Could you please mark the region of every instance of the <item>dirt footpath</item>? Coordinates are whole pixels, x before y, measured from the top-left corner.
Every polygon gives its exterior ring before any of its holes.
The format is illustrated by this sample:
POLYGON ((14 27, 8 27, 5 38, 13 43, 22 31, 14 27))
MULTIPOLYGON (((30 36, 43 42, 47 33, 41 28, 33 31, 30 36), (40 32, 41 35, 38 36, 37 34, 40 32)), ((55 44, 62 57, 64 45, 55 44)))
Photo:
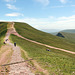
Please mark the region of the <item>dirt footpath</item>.
POLYGON ((6 57, 8 57, 8 53, 9 55, 11 51, 11 46, 10 48, 7 44, 6 46, 2 46, 1 49, 2 50, 4 50, 4 53, 3 51, 0 57, 0 65, 4 64, 5 62, 6 64, 7 59, 10 59, 6 57), (6 51, 6 49, 7 49, 7 50, 6 51))
MULTIPOLYGON (((22 63, 20 63, 12 65, 10 65, 10 70, 9 75, 34 75, 30 70, 30 68, 28 68, 26 62, 22 63)), ((18 47, 14 47, 12 43, 8 43, 11 45, 12 45, 13 49, 13 54, 11 58, 11 62, 9 63, 21 62, 19 61, 24 61, 24 60, 21 56, 20 48, 17 46, 18 47)))
MULTIPOLYGON (((11 46, 9 48, 9 45, 3 45, 0 49, 0 65, 6 64, 9 63, 11 56, 12 53, 11 46)), ((5 73, 5 67, 0 66, 0 75, 5 75, 3 74, 7 75, 7 73, 5 73)), ((9 66, 7 66, 6 67, 9 71, 9 66)))
MULTIPOLYGON (((35 75, 31 71, 29 67, 28 68, 26 62, 23 63, 13 64, 13 65, 10 65, 10 71, 9 71, 9 75, 35 75)), ((11 57, 11 60, 10 63, 21 62, 21 61, 24 61, 24 59, 21 57, 21 51, 20 51, 20 48, 18 46, 15 46, 10 42, 10 40, 5 41, 6 43, 9 44, 9 48, 11 46, 13 51, 13 53, 11 57)), ((11 22, 10 24, 12 25, 10 26, 11 28, 8 28, 8 30, 6 34, 5 40, 7 39, 9 39, 10 34, 12 34, 14 32, 13 25, 15 24, 11 22), (12 27, 11 26, 12 26, 12 27)))

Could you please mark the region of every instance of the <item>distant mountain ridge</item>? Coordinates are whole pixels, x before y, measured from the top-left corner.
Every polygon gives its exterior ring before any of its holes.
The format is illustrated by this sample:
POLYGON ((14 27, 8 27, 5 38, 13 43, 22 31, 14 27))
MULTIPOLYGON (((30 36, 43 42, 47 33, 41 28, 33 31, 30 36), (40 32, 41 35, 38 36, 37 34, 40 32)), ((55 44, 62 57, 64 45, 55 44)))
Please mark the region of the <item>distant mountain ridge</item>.
POLYGON ((61 31, 60 29, 42 29, 40 30, 48 33, 53 33, 61 31))
POLYGON ((75 33, 65 32, 60 32, 65 38, 66 39, 71 42, 74 43, 75 43, 75 33))
POLYGON ((75 29, 66 29, 68 30, 63 30, 60 32, 66 32, 71 33, 75 33, 75 29))
POLYGON ((61 34, 61 32, 70 33, 75 33, 75 29, 65 29, 67 30, 63 30, 58 32, 53 32, 50 34, 56 35, 60 32, 61 34))
POLYGON ((75 29, 67 29, 67 30, 63 30, 54 35, 58 35, 60 33, 61 34, 59 37, 61 37, 64 36, 66 40, 67 39, 69 41, 73 43, 75 43, 75 29), (61 35, 63 35, 61 36, 61 35))

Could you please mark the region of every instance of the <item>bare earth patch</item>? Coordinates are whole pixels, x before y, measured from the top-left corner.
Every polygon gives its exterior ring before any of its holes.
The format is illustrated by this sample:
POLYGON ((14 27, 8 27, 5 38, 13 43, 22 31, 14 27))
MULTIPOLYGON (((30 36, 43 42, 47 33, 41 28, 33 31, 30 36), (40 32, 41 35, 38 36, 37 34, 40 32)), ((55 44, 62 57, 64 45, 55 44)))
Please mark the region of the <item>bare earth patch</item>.
MULTIPOLYGON (((5 45, 1 47, 0 50, 0 65, 7 64, 10 60, 10 59, 12 52, 11 47, 9 45, 5 45)), ((5 67, 0 66, 0 74, 0 75, 4 74, 2 75, 6 74, 7 75, 5 72, 5 68, 7 68, 8 70, 9 66, 5 67), (4 73, 2 72, 1 71, 4 71, 4 73)))
POLYGON ((4 52, 1 54, 1 56, 0 56, 0 65, 6 63, 7 60, 8 58, 7 58, 8 56, 7 55, 11 52, 11 47, 10 47, 7 45, 1 47, 1 50, 4 50, 4 52), (6 50, 6 51, 5 51, 6 50))

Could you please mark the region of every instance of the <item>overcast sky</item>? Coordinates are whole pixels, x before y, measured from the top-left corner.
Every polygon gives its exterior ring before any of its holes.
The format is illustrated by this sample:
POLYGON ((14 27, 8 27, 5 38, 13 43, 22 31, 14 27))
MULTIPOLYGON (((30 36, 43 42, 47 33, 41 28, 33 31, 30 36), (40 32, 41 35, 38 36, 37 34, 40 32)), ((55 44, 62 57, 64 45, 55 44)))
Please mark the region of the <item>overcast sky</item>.
POLYGON ((75 0, 0 0, 0 21, 14 21, 25 22, 38 29, 75 29, 75 0))

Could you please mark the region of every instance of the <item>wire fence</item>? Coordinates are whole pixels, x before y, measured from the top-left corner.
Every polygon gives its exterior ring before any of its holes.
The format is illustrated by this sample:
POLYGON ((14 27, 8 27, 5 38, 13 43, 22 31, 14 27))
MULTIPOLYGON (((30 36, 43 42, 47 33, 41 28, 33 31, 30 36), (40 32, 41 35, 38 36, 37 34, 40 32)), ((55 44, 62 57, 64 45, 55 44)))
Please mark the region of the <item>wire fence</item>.
POLYGON ((6 64, 0 65, 0 75, 8 75, 9 71, 9 65, 12 65, 22 63, 24 62, 34 60, 32 59, 28 59, 30 60, 26 60, 17 62, 6 64))

